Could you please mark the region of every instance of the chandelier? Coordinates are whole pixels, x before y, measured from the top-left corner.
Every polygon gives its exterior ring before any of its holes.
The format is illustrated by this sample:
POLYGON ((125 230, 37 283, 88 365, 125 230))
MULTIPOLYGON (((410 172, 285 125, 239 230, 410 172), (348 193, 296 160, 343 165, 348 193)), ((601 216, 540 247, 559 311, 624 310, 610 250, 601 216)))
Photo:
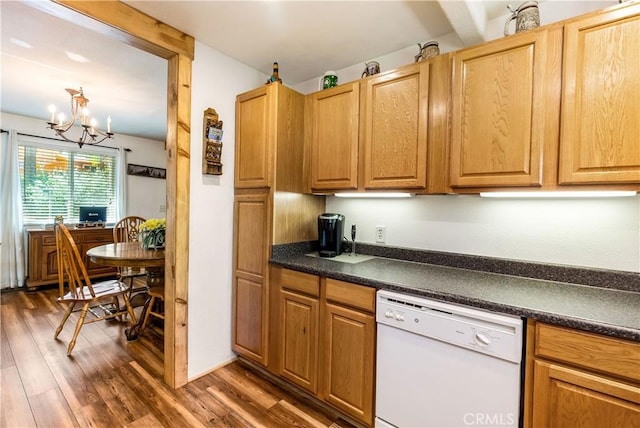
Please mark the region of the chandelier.
POLYGON ((66 118, 63 112, 59 113, 56 120, 56 108, 53 104, 49 106, 49 111, 51 115, 48 124, 50 129, 54 130, 59 137, 66 141, 78 144, 81 149, 83 145, 95 145, 99 144, 105 140, 112 138, 114 134, 111 131, 111 117, 107 117, 107 131, 104 132, 97 128, 97 121, 93 118, 89 118, 89 110, 86 108, 89 101, 84 95, 82 87, 78 90, 66 88, 65 90, 70 94, 71 100, 71 118, 65 123, 66 118), (65 134, 71 130, 74 125, 80 119, 81 134, 77 139, 71 138, 65 134))

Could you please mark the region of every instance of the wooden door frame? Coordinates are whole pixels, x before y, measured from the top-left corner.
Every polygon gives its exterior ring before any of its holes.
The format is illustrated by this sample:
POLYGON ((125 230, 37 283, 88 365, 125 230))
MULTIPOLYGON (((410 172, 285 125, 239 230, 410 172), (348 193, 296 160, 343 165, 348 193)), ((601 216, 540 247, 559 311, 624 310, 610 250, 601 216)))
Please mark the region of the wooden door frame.
POLYGON ((189 225, 190 151, 191 79, 195 42, 193 37, 183 33, 119 1, 93 1, 53 0, 48 2, 32 2, 31 5, 57 17, 61 18, 166 59, 168 63, 167 94, 167 136, 166 141, 167 165, 166 188, 167 222, 165 270, 164 382, 175 389, 188 382, 187 353, 187 317, 189 225))

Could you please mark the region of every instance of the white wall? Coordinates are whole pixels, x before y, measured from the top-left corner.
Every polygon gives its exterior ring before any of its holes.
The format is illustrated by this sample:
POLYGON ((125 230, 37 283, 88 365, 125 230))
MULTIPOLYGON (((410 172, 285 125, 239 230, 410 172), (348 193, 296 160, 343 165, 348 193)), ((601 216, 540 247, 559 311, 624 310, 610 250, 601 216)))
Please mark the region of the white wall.
POLYGON ((640 272, 640 195, 626 198, 541 200, 487 199, 476 196, 433 195, 391 200, 327 198, 326 210, 346 215, 346 231, 352 223, 357 225, 357 241, 375 243, 375 225, 386 225, 386 245, 557 264, 640 272))
MULTIPOLYGON (((164 218, 166 214, 166 179, 161 179, 141 176, 127 175, 127 215, 136 215, 145 218, 164 218)), ((162 168, 166 168, 166 152, 164 148, 164 141, 158 141, 124 135, 118 139, 118 143, 132 150, 126 154, 126 162, 134 164, 162 168)))
POLYGON ((263 85, 268 76, 239 63, 196 41, 192 77, 191 167, 189 259, 188 334, 188 377, 192 379, 233 358, 231 348, 232 310, 232 247, 234 179, 235 95, 263 85), (223 122, 223 145, 222 154, 223 176, 202 175, 202 140, 203 112, 208 108, 214 108, 223 122))
MULTIPOLYGON (((147 218, 165 217, 165 212, 160 211, 160 206, 166 205, 166 180, 153 178, 127 175, 127 215, 137 215, 147 218)), ((136 137, 117 133, 112 141, 105 141, 102 145, 117 147, 124 147, 132 150, 126 154, 127 163, 131 163, 162 168, 166 168, 166 153, 164 149, 164 142, 136 137)), ((0 125, 4 130, 14 129, 21 133, 45 137, 55 137, 54 132, 46 128, 46 110, 43 106, 43 118, 33 118, 0 112, 0 125)))

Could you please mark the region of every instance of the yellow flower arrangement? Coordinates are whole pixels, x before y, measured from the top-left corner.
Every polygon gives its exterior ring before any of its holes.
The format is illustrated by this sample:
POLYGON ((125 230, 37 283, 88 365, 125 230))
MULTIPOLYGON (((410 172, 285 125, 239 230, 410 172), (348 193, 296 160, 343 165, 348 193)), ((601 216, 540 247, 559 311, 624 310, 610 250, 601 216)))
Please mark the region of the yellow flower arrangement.
POLYGON ((152 218, 154 219, 148 219, 139 226, 139 236, 142 248, 147 249, 151 248, 153 249, 164 248, 165 244, 166 222, 165 218, 159 219, 152 218))

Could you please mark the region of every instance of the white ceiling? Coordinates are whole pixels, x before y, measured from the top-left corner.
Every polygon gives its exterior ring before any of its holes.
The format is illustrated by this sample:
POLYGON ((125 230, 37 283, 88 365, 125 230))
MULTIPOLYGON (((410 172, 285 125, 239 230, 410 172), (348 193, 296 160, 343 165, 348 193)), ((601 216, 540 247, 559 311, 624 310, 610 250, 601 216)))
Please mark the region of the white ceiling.
POLYGON ((166 132, 166 60, 113 40, 37 10, 22 2, 12 1, 0 1, 1 43, 1 111, 43 119, 43 136, 53 135, 53 131, 47 131, 45 121, 49 119, 48 106, 53 104, 69 118, 70 98, 64 88, 78 89, 82 86, 86 97, 90 100, 88 107, 92 116, 96 118, 101 128, 105 129, 107 116, 111 115, 113 131, 164 141, 166 132), (81 63, 68 58, 67 52, 84 56, 89 62, 81 63), (32 47, 21 46, 19 41, 26 43, 32 47))
MULTIPOLYGON (((279 61, 281 76, 287 85, 294 85, 320 75, 326 69, 339 69, 375 58, 455 31, 466 44, 477 43, 486 22, 507 12, 508 1, 443 0, 438 1, 124 1, 129 5, 194 37, 198 41, 269 76, 273 61, 279 61)), ((1 35, 1 95, 2 111, 36 118, 48 119, 47 107, 51 104, 68 111, 69 98, 64 89, 83 87, 92 113, 104 128, 107 115, 112 117, 114 132, 164 141, 166 129, 166 64, 164 60, 46 14, 30 6, 29 2, 0 1, 1 35), (83 64, 68 58, 67 52, 78 53, 90 61, 83 64), (17 41, 26 42, 31 48, 21 46, 17 41)))

